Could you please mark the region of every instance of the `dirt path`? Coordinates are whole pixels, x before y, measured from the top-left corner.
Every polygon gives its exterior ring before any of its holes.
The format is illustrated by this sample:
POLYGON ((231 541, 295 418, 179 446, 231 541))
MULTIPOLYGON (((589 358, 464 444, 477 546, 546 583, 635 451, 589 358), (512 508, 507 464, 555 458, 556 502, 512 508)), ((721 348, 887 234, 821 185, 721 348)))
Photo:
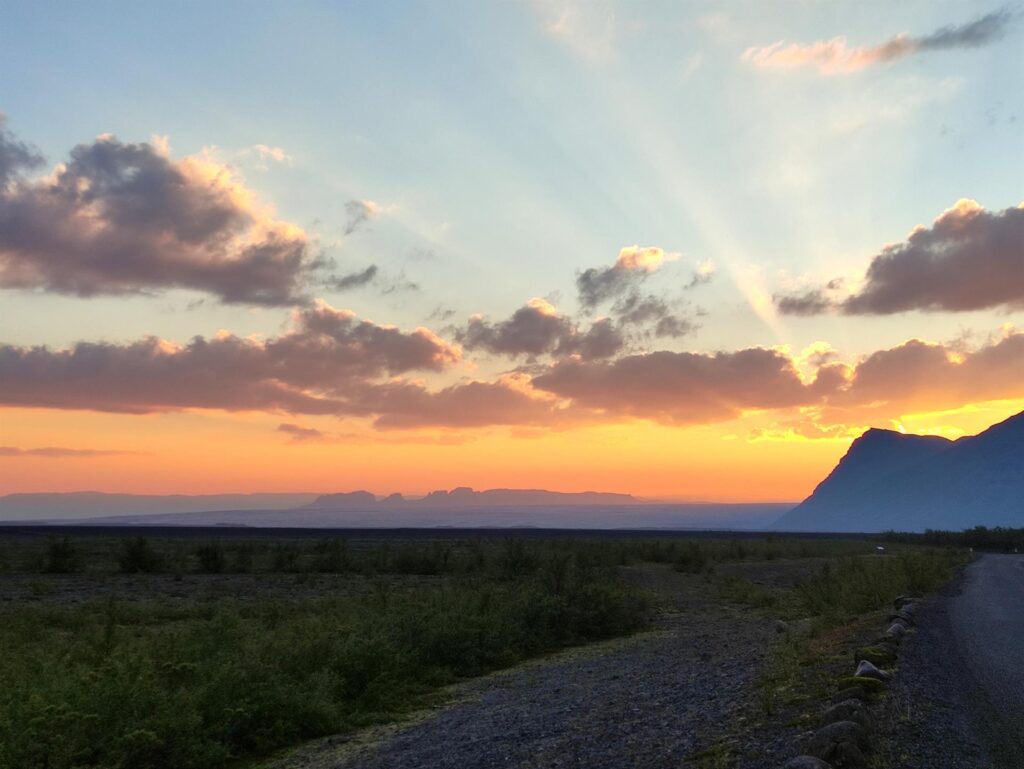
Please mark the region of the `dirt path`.
MULTIPOLYGON (((479 769, 578 767, 616 769, 702 766, 698 754, 714 747, 722 734, 734 729, 752 703, 754 681, 770 646, 771 624, 746 612, 724 608, 708 598, 709 587, 702 578, 680 575, 666 568, 643 567, 632 571, 629 577, 660 594, 668 605, 654 632, 562 654, 459 686, 457 702, 414 722, 340 743, 338 737, 303 749, 272 765, 277 769, 479 769)), ((738 766, 761 767, 772 765, 790 749, 783 739, 769 736, 767 745, 740 746, 736 753, 749 755, 738 766)))

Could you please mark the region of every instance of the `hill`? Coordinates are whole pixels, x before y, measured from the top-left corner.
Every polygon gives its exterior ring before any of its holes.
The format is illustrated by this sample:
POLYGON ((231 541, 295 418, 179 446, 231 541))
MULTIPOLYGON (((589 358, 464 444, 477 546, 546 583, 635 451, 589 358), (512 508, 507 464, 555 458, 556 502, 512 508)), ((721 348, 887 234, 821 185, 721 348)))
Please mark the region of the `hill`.
POLYGON ((18 493, 0 496, 0 520, 34 521, 87 519, 99 516, 189 513, 229 509, 275 510, 306 505, 315 498, 314 494, 291 493, 183 495, 153 495, 109 493, 85 491, 62 493, 18 493))
POLYGON ((788 531, 864 531, 944 529, 959 530, 979 525, 994 526, 1024 526, 1024 411, 980 433, 954 441, 934 436, 907 435, 888 430, 872 429, 853 442, 846 455, 806 500, 780 518, 775 528, 788 531))

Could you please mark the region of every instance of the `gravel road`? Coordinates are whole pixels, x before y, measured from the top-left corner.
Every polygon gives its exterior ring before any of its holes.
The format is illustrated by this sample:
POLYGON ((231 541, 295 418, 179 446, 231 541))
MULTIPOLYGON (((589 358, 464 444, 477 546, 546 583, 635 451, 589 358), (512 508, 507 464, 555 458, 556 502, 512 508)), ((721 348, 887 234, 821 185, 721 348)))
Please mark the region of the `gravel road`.
POLYGON ((1019 769, 1024 766, 1024 556, 984 555, 974 561, 947 591, 926 601, 918 614, 918 630, 905 643, 882 731, 881 765, 902 769, 1019 769))
MULTIPOLYGON (((720 740, 743 723, 754 699, 753 684, 770 646, 771 624, 746 612, 720 607, 707 598, 710 587, 700 579, 661 569, 636 571, 634 578, 675 603, 661 617, 655 632, 572 651, 463 684, 456 702, 413 723, 384 730, 373 738, 346 743, 339 737, 301 750, 273 766, 279 769, 536 769, 544 768, 633 769, 711 766, 700 754, 721 746, 720 740)), ((787 734, 762 734, 759 744, 727 744, 730 752, 743 768, 781 764, 792 748, 787 734)))

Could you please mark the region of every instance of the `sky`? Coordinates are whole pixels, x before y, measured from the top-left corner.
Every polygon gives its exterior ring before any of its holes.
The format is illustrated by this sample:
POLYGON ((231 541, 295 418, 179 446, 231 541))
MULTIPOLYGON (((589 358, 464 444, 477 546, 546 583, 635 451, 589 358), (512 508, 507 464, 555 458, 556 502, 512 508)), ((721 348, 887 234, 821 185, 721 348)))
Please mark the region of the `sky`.
POLYGON ((458 485, 628 492, 648 498, 702 501, 793 501, 807 496, 859 435, 870 427, 947 436, 970 435, 1024 408, 1024 9, 989 2, 522 2, 320 3, 0 3, 0 493, 84 490, 165 493, 373 490, 417 494, 458 485))

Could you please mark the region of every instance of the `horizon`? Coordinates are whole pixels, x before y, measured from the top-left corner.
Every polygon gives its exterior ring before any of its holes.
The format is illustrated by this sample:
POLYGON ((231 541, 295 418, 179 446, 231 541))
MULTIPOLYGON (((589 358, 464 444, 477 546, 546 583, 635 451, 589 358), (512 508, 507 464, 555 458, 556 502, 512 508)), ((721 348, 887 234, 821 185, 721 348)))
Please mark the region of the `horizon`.
POLYGON ((295 7, 137 7, 131 4, 11 6, 0 31, 0 65, 11 74, 0 100, 0 493, 319 494, 380 488, 413 497, 458 486, 624 494, 675 504, 799 503, 829 473, 857 437, 871 427, 953 439, 973 435, 1024 410, 1024 189, 1022 14, 1014 5, 926 2, 777 9, 711 0, 686 5, 538 2, 380 7, 310 3, 295 7))

